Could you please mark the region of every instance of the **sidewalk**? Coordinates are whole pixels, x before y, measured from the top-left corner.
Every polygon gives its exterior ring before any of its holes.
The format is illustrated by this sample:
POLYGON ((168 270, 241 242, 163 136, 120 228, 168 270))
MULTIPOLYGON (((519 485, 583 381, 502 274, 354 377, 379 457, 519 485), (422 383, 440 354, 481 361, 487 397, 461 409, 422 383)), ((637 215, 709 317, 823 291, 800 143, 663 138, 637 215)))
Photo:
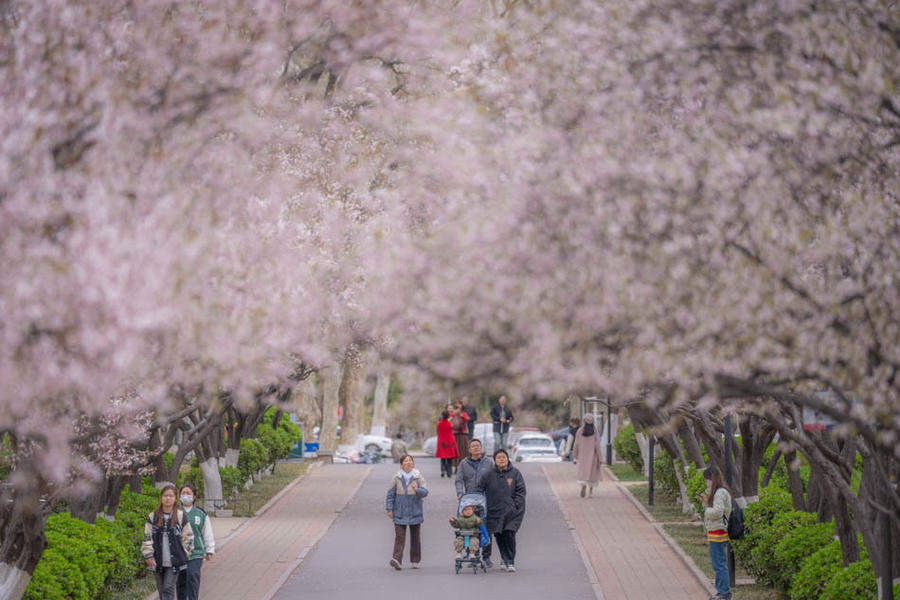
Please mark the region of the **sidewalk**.
POLYGON ((263 514, 246 522, 211 561, 203 566, 200 597, 220 600, 265 600, 271 596, 324 534, 337 516, 354 495, 372 467, 357 465, 322 465, 308 471, 300 482, 289 489, 263 514))
MULTIPOLYGON (((559 501, 568 522, 580 544, 583 556, 593 570, 600 589, 598 596, 603 600, 704 600, 710 595, 657 531, 622 493, 611 479, 606 479, 595 487, 593 498, 579 498, 580 487, 576 482, 574 465, 565 463, 557 466, 545 466, 544 471, 559 501)), ((610 477, 605 469, 603 477, 610 477)))

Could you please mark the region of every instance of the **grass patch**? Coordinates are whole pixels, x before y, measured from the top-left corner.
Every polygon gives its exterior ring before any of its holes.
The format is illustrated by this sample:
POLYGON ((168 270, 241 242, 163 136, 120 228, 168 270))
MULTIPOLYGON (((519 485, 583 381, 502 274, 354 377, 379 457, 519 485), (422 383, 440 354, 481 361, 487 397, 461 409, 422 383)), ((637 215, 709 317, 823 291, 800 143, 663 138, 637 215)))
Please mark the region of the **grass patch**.
POLYGON ((646 481, 646 479, 641 471, 636 471, 629 463, 615 463, 609 467, 610 469, 617 478, 621 481, 646 481))
POLYGON ((271 475, 255 482, 251 488, 243 491, 236 497, 228 501, 225 508, 233 510, 235 517, 251 517, 274 496, 306 471, 310 463, 306 462, 279 462, 275 464, 271 475))
POLYGON ((144 600, 152 593, 156 592, 156 586, 154 577, 150 571, 146 571, 146 576, 135 579, 126 589, 110 591, 108 600, 144 600))
POLYGON ((688 522, 696 520, 693 515, 683 513, 680 504, 676 502, 674 498, 661 495, 657 490, 654 495, 654 505, 650 506, 648 502, 648 486, 644 485, 628 486, 628 490, 637 498, 653 517, 656 521, 665 522, 688 522))

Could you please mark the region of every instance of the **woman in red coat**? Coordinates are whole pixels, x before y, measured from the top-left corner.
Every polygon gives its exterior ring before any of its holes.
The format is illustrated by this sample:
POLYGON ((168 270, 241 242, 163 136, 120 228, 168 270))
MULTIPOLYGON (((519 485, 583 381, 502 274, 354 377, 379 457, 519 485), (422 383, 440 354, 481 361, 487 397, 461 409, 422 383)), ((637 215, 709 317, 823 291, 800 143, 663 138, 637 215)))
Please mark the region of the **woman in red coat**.
POLYGON ((437 440, 435 456, 441 459, 441 477, 452 477, 452 467, 453 459, 459 457, 456 441, 453 434, 453 428, 450 419, 450 415, 448 411, 444 410, 441 415, 441 419, 437 424, 437 440))

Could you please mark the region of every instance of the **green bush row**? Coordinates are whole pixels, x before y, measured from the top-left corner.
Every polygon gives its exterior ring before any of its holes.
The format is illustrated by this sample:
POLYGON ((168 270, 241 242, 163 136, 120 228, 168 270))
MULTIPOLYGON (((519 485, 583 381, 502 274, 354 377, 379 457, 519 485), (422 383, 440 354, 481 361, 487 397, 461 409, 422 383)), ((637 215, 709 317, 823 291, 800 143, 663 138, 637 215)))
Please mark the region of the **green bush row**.
POLYGON ((642 472, 643 468, 643 459, 640 448, 635 436, 635 430, 634 425, 629 423, 621 428, 615 437, 613 443, 616 453, 619 458, 628 462, 635 471, 642 472))
POLYGON ((157 506, 158 491, 150 485, 137 494, 124 490, 115 519, 111 522, 99 516, 93 525, 75 518, 64 512, 52 514, 48 519, 45 530, 47 546, 24 594, 24 600, 89 600, 106 598, 112 590, 124 589, 144 567, 139 548, 147 515, 157 506))
POLYGON ((775 484, 761 489, 759 502, 751 504, 745 509, 745 533, 743 538, 732 542, 737 561, 756 577, 758 583, 770 584, 791 600, 815 600, 876 599, 877 586, 871 562, 859 536, 861 560, 843 567, 840 541, 835 539, 834 522, 818 523, 813 513, 792 510, 791 495, 775 484))

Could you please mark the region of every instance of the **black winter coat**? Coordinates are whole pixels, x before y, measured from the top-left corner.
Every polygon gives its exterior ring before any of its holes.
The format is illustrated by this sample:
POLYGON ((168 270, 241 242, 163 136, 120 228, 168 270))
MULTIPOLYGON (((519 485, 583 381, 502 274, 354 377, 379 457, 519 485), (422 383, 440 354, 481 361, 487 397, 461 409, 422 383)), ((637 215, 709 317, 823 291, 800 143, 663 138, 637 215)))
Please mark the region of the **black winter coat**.
POLYGON ((491 533, 510 530, 517 531, 521 525, 524 518, 526 503, 526 488, 523 476, 520 471, 511 465, 501 471, 496 466, 485 471, 480 477, 471 491, 480 491, 486 495, 488 509, 485 524, 487 531, 491 533))
POLYGON ((508 422, 504 423, 500 423, 501 415, 501 407, 499 403, 491 409, 490 414, 493 424, 493 433, 508 433, 510 429, 510 424, 514 419, 512 412, 508 406, 504 406, 505 416, 508 422))

